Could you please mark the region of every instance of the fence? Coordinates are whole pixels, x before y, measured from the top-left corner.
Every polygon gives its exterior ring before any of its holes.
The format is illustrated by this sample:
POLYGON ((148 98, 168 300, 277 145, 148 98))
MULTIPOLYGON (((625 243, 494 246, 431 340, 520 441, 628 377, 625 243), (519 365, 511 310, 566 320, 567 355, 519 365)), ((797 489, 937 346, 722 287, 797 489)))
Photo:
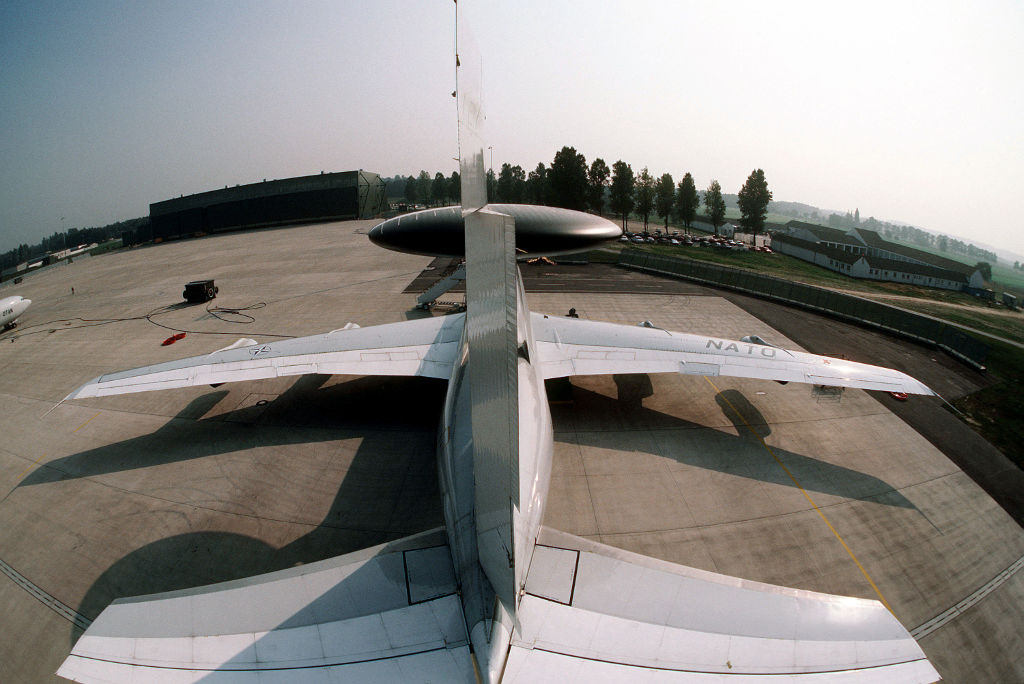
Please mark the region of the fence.
POLYGON ((934 318, 900 309, 863 298, 726 266, 627 249, 621 252, 618 264, 627 268, 679 277, 726 288, 818 311, 867 325, 935 346, 974 367, 983 370, 989 346, 950 324, 934 318))

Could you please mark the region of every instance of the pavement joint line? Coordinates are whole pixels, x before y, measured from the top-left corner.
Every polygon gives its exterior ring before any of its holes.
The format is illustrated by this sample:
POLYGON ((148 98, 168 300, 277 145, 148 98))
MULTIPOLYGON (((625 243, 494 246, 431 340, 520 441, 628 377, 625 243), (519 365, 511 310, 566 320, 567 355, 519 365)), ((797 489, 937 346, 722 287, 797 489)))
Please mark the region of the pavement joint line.
POLYGON ((976 604, 1008 580, 1022 568, 1024 568, 1024 556, 1022 556, 996 576, 963 599, 944 611, 910 631, 911 635, 916 639, 924 638, 965 612, 969 608, 976 604))
POLYGON ((77 432, 79 430, 84 427, 92 420, 96 417, 100 415, 101 412, 98 412, 95 414, 83 423, 77 428, 73 431, 73 433, 77 432))
POLYGON ((0 499, 0 503, 4 502, 19 486, 22 479, 32 468, 40 463, 42 459, 46 457, 46 453, 43 453, 34 461, 29 465, 14 478, 15 483, 11 490, 6 493, 2 499, 0 499))
POLYGON ((84 631, 92 624, 92 620, 78 613, 39 587, 5 562, 0 559, 0 570, 25 591, 62 617, 71 622, 84 631))
POLYGON ((737 415, 747 428, 768 452, 776 462, 786 473, 790 479, 799 489, 831 531, 861 572, 875 592, 881 602, 889 612, 895 615, 895 613, 874 581, 848 545, 810 495, 802 486, 792 473, 740 412, 722 395, 722 391, 705 375, 705 380, 737 415))
MULTIPOLYGON (((15 478, 14 477, 15 482, 20 483, 21 479, 35 466, 40 463, 40 462, 47 454, 43 453, 34 461, 29 465, 15 478)), ((16 483, 15 487, 18 487, 16 483)))

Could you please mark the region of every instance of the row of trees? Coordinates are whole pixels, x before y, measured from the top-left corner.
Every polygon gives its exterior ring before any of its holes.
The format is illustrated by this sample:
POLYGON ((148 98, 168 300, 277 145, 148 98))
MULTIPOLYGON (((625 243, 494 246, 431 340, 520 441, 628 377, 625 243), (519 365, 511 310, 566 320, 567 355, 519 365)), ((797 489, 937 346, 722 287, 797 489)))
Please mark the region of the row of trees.
POLYGON ((120 238, 123 233, 148 223, 149 218, 143 217, 97 227, 81 228, 71 228, 66 231, 55 232, 34 245, 22 244, 6 252, 0 254, 0 269, 8 269, 30 260, 37 259, 47 254, 83 244, 101 243, 113 238, 120 238))
MULTIPOLYGON (((726 207, 720 184, 714 179, 701 196, 689 171, 677 185, 670 173, 653 176, 645 166, 637 175, 628 163, 620 160, 610 166, 600 157, 588 165, 585 157, 574 148, 566 146, 557 152, 550 166, 540 163, 529 174, 519 165, 503 164, 497 177, 491 169, 487 174, 488 201, 500 203, 532 203, 604 214, 607 206, 613 214, 621 218, 624 230, 631 213, 641 217, 647 232, 652 212, 662 219, 666 228, 670 218, 678 218, 688 229, 697 216, 702 200, 707 218, 717 230, 724 223, 726 207)), ((416 176, 405 177, 403 195, 408 203, 439 204, 459 201, 459 179, 457 171, 447 178, 439 172, 432 177, 426 170, 416 176)), ((772 198, 763 170, 755 169, 740 190, 738 197, 742 225, 754 235, 763 230, 768 204, 772 198)))
MULTIPOLYGON (((724 222, 726 207, 732 196, 723 195, 719 182, 713 181, 702 192, 697 190, 690 172, 675 186, 671 174, 652 175, 645 166, 637 175, 630 165, 620 160, 610 166, 600 157, 587 166, 585 157, 572 147, 563 147, 555 156, 550 166, 540 163, 528 173, 519 165, 503 164, 496 176, 493 170, 487 172, 488 201, 503 203, 533 203, 603 213, 607 210, 622 219, 624 228, 629 215, 634 214, 642 219, 647 231, 652 213, 662 218, 666 228, 670 218, 679 220, 689 229, 703 203, 705 217, 717 230, 724 222)), ((911 226, 893 224, 870 217, 862 221, 858 207, 852 212, 830 214, 825 221, 829 226, 841 229, 864 227, 897 241, 997 263, 997 254, 951 237, 933 234, 911 226)), ((387 178, 392 189, 403 188, 402 195, 409 203, 431 205, 460 202, 458 172, 448 177, 421 171, 418 176, 387 178)), ((762 231, 772 194, 768 188, 763 170, 754 169, 735 198, 741 214, 740 224, 753 234, 762 231)), ((778 210, 782 213, 804 218, 804 213, 778 210)), ((798 205, 809 210, 814 207, 798 205)))

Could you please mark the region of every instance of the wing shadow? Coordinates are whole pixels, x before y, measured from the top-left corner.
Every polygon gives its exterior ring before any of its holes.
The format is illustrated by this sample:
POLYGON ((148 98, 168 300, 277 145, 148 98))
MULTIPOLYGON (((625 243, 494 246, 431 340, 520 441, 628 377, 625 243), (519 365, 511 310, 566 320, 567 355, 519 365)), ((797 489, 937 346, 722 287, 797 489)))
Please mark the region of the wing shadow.
MULTIPOLYGON (((701 429, 701 439, 707 448, 689 450, 675 447, 663 440, 651 440, 658 450, 651 453, 689 465, 788 487, 798 487, 793 478, 807 491, 903 508, 916 509, 913 503, 885 481, 868 474, 816 458, 772 446, 770 452, 762 442, 772 433, 768 421, 740 391, 730 390, 717 394, 715 398, 724 415, 737 430, 737 436, 641 406, 642 397, 650 381, 631 375, 616 376, 617 400, 576 385, 571 386, 573 402, 552 404, 552 415, 555 433, 572 431, 581 445, 601 446, 601 433, 610 429, 637 430, 682 430, 701 429), (781 468, 774 458, 786 466, 781 468)), ((549 388, 549 392, 565 393, 564 388, 549 388)))
MULTIPOLYGON (((76 610, 92 620, 115 598, 178 590, 257 575, 348 553, 443 525, 435 456, 436 427, 445 392, 445 382, 421 378, 360 378, 322 388, 329 376, 307 376, 262 408, 255 428, 250 422, 254 406, 205 419, 194 418, 203 407, 210 407, 225 393, 217 391, 195 400, 158 432, 67 457, 33 473, 20 483, 25 486, 76 477, 87 477, 233 452, 241 448, 276 446, 314 441, 321 434, 324 441, 357 438, 360 442, 328 510, 309 532, 279 548, 245 534, 217 531, 192 532, 163 538, 134 550, 113 563, 94 581, 76 610)), ((70 636, 72 646, 82 634, 75 626, 70 636)))
POLYGON ((202 418, 230 393, 223 390, 214 391, 193 400, 175 416, 154 432, 53 460, 40 466, 26 476, 17 486, 29 486, 140 469, 260 447, 306 443, 318 437, 329 440, 357 437, 374 430, 394 430, 396 421, 422 429, 435 429, 440 405, 443 401, 444 382, 420 378, 360 378, 321 389, 331 376, 308 375, 301 377, 285 391, 272 400, 238 408, 210 418, 202 418), (331 431, 311 434, 291 430, 292 426, 331 431), (260 429, 251 429, 258 422, 260 429))

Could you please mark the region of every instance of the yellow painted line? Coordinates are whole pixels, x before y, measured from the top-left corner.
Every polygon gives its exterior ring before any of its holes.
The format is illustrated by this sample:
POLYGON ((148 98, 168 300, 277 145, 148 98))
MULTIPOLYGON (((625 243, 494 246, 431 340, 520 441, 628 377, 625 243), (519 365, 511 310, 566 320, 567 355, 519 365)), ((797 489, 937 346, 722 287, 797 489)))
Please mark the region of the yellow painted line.
POLYGON ((809 494, 769 446, 747 421, 741 413, 722 395, 721 390, 705 375, 706 380, 722 399, 733 411, 784 471, 822 519, 859 569, 884 606, 892 613, 894 612, 880 590, 864 567, 839 533, 831 523, 809 494))
POLYGON ((15 478, 15 482, 21 483, 20 482, 24 476, 44 458, 45 458, 46 454, 44 453, 31 464, 27 467, 15 478))
POLYGON ((99 415, 100 415, 100 411, 95 414, 77 428, 72 432, 76 432, 82 428, 86 425, 92 420, 99 415))

